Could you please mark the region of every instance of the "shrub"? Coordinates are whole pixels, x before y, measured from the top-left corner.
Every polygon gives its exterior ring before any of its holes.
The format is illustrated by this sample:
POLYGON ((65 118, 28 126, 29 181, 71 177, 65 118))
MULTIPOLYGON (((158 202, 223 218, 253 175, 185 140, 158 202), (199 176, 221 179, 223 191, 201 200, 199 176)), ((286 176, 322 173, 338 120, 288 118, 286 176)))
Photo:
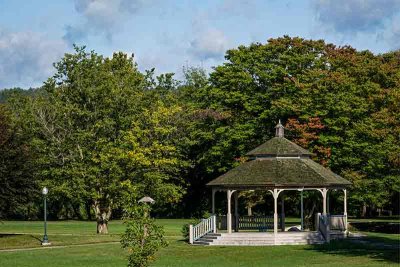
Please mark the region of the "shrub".
POLYGON ((126 212, 124 222, 126 225, 126 229, 124 233, 121 237, 121 243, 122 247, 128 250, 128 267, 144 267, 148 266, 150 262, 154 260, 154 256, 159 248, 167 246, 167 242, 164 238, 164 231, 162 226, 156 225, 154 219, 148 218, 149 211, 148 207, 145 203, 142 207, 138 207, 132 212, 126 212))

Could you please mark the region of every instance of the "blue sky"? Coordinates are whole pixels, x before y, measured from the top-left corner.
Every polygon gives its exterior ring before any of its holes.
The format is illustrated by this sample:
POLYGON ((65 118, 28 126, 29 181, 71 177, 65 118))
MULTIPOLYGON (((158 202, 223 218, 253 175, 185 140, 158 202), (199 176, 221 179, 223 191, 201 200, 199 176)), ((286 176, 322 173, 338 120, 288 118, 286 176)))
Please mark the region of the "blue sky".
POLYGON ((214 66, 222 64, 225 50, 254 42, 265 43, 268 39, 285 35, 298 36, 309 39, 323 39, 337 45, 350 45, 361 50, 368 49, 376 53, 383 53, 400 48, 400 0, 263 0, 201 0, 195 1, 173 0, 0 0, 0 88, 19 87, 28 88, 38 86, 55 72, 51 64, 60 59, 64 53, 72 52, 72 44, 85 45, 89 49, 110 57, 114 51, 122 51, 134 55, 140 70, 155 68, 157 72, 176 72, 179 79, 183 66, 201 66, 209 70, 214 66))

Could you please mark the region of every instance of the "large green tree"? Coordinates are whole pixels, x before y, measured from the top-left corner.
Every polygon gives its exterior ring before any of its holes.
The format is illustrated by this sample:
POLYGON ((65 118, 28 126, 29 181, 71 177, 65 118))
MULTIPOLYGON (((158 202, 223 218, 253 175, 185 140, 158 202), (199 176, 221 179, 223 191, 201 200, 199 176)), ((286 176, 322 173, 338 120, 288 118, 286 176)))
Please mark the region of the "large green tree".
POLYGON ((160 203, 174 202, 181 196, 174 180, 177 176, 178 154, 165 136, 173 136, 175 129, 171 122, 173 117, 179 111, 179 107, 164 107, 161 102, 149 98, 151 87, 148 77, 138 71, 133 59, 122 53, 116 53, 110 58, 105 58, 93 52, 88 52, 83 48, 76 47, 76 53, 67 55, 55 65, 57 73, 44 84, 46 94, 36 99, 32 109, 35 132, 32 143, 40 155, 37 160, 40 167, 39 175, 44 178, 43 184, 49 186, 52 199, 76 204, 89 203, 93 208, 96 217, 98 233, 107 233, 113 208, 118 207, 124 200, 124 195, 131 194, 138 196, 148 193, 160 203))

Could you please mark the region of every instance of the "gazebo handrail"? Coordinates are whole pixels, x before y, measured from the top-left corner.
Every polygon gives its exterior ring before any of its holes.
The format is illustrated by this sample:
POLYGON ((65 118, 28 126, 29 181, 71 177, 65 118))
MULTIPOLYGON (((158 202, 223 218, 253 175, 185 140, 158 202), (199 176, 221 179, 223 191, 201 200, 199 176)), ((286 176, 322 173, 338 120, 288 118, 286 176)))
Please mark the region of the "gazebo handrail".
POLYGON ((189 241, 191 244, 202 237, 211 232, 215 233, 216 231, 216 217, 217 216, 213 215, 206 219, 202 219, 202 221, 196 225, 189 225, 189 241))

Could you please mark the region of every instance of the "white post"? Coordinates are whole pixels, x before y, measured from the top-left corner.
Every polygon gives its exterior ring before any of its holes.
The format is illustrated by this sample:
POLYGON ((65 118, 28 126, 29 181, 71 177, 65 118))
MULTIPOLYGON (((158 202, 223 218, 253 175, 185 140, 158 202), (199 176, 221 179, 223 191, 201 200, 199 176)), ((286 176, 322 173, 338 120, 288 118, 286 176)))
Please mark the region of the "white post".
POLYGON ((315 226, 316 231, 319 231, 319 219, 321 215, 321 213, 317 213, 316 215, 315 226))
POLYGON ((192 244, 193 244, 194 240, 193 231, 193 225, 190 224, 189 227, 189 243, 192 244))
POLYGON ((284 195, 282 195, 281 198, 281 231, 284 232, 285 230, 285 218, 284 203, 285 203, 284 200, 284 195))
POLYGON ((231 190, 227 190, 227 230, 228 234, 231 234, 232 232, 232 224, 231 207, 231 190))
POLYGON ((277 189, 274 189, 273 193, 274 201, 274 243, 276 244, 277 235, 278 229, 278 220, 277 207, 278 191, 277 189))
POLYGON ((304 231, 304 209, 303 205, 304 207, 303 200, 303 190, 301 190, 301 231, 304 231))
POLYGON ((347 190, 345 189, 343 189, 344 193, 344 213, 345 219, 344 217, 345 222, 344 220, 345 226, 345 231, 347 234, 348 229, 347 220, 348 222, 347 217, 347 190))
POLYGON ((213 228, 213 233, 216 233, 217 232, 216 221, 216 215, 214 215, 213 214, 212 219, 213 227, 212 225, 213 228))
POLYGON ((330 214, 330 195, 327 191, 327 198, 326 196, 327 202, 327 209, 326 207, 327 211, 327 214, 330 214))
POLYGON ((215 214, 215 189, 212 189, 212 214, 215 214))
POLYGON ((238 232, 239 227, 238 222, 239 224, 239 220, 238 203, 238 192, 237 190, 234 194, 234 200, 235 204, 234 202, 235 208, 235 232, 238 232))
POLYGON ((326 216, 327 214, 327 191, 329 191, 325 188, 322 189, 323 203, 323 215, 326 216))

